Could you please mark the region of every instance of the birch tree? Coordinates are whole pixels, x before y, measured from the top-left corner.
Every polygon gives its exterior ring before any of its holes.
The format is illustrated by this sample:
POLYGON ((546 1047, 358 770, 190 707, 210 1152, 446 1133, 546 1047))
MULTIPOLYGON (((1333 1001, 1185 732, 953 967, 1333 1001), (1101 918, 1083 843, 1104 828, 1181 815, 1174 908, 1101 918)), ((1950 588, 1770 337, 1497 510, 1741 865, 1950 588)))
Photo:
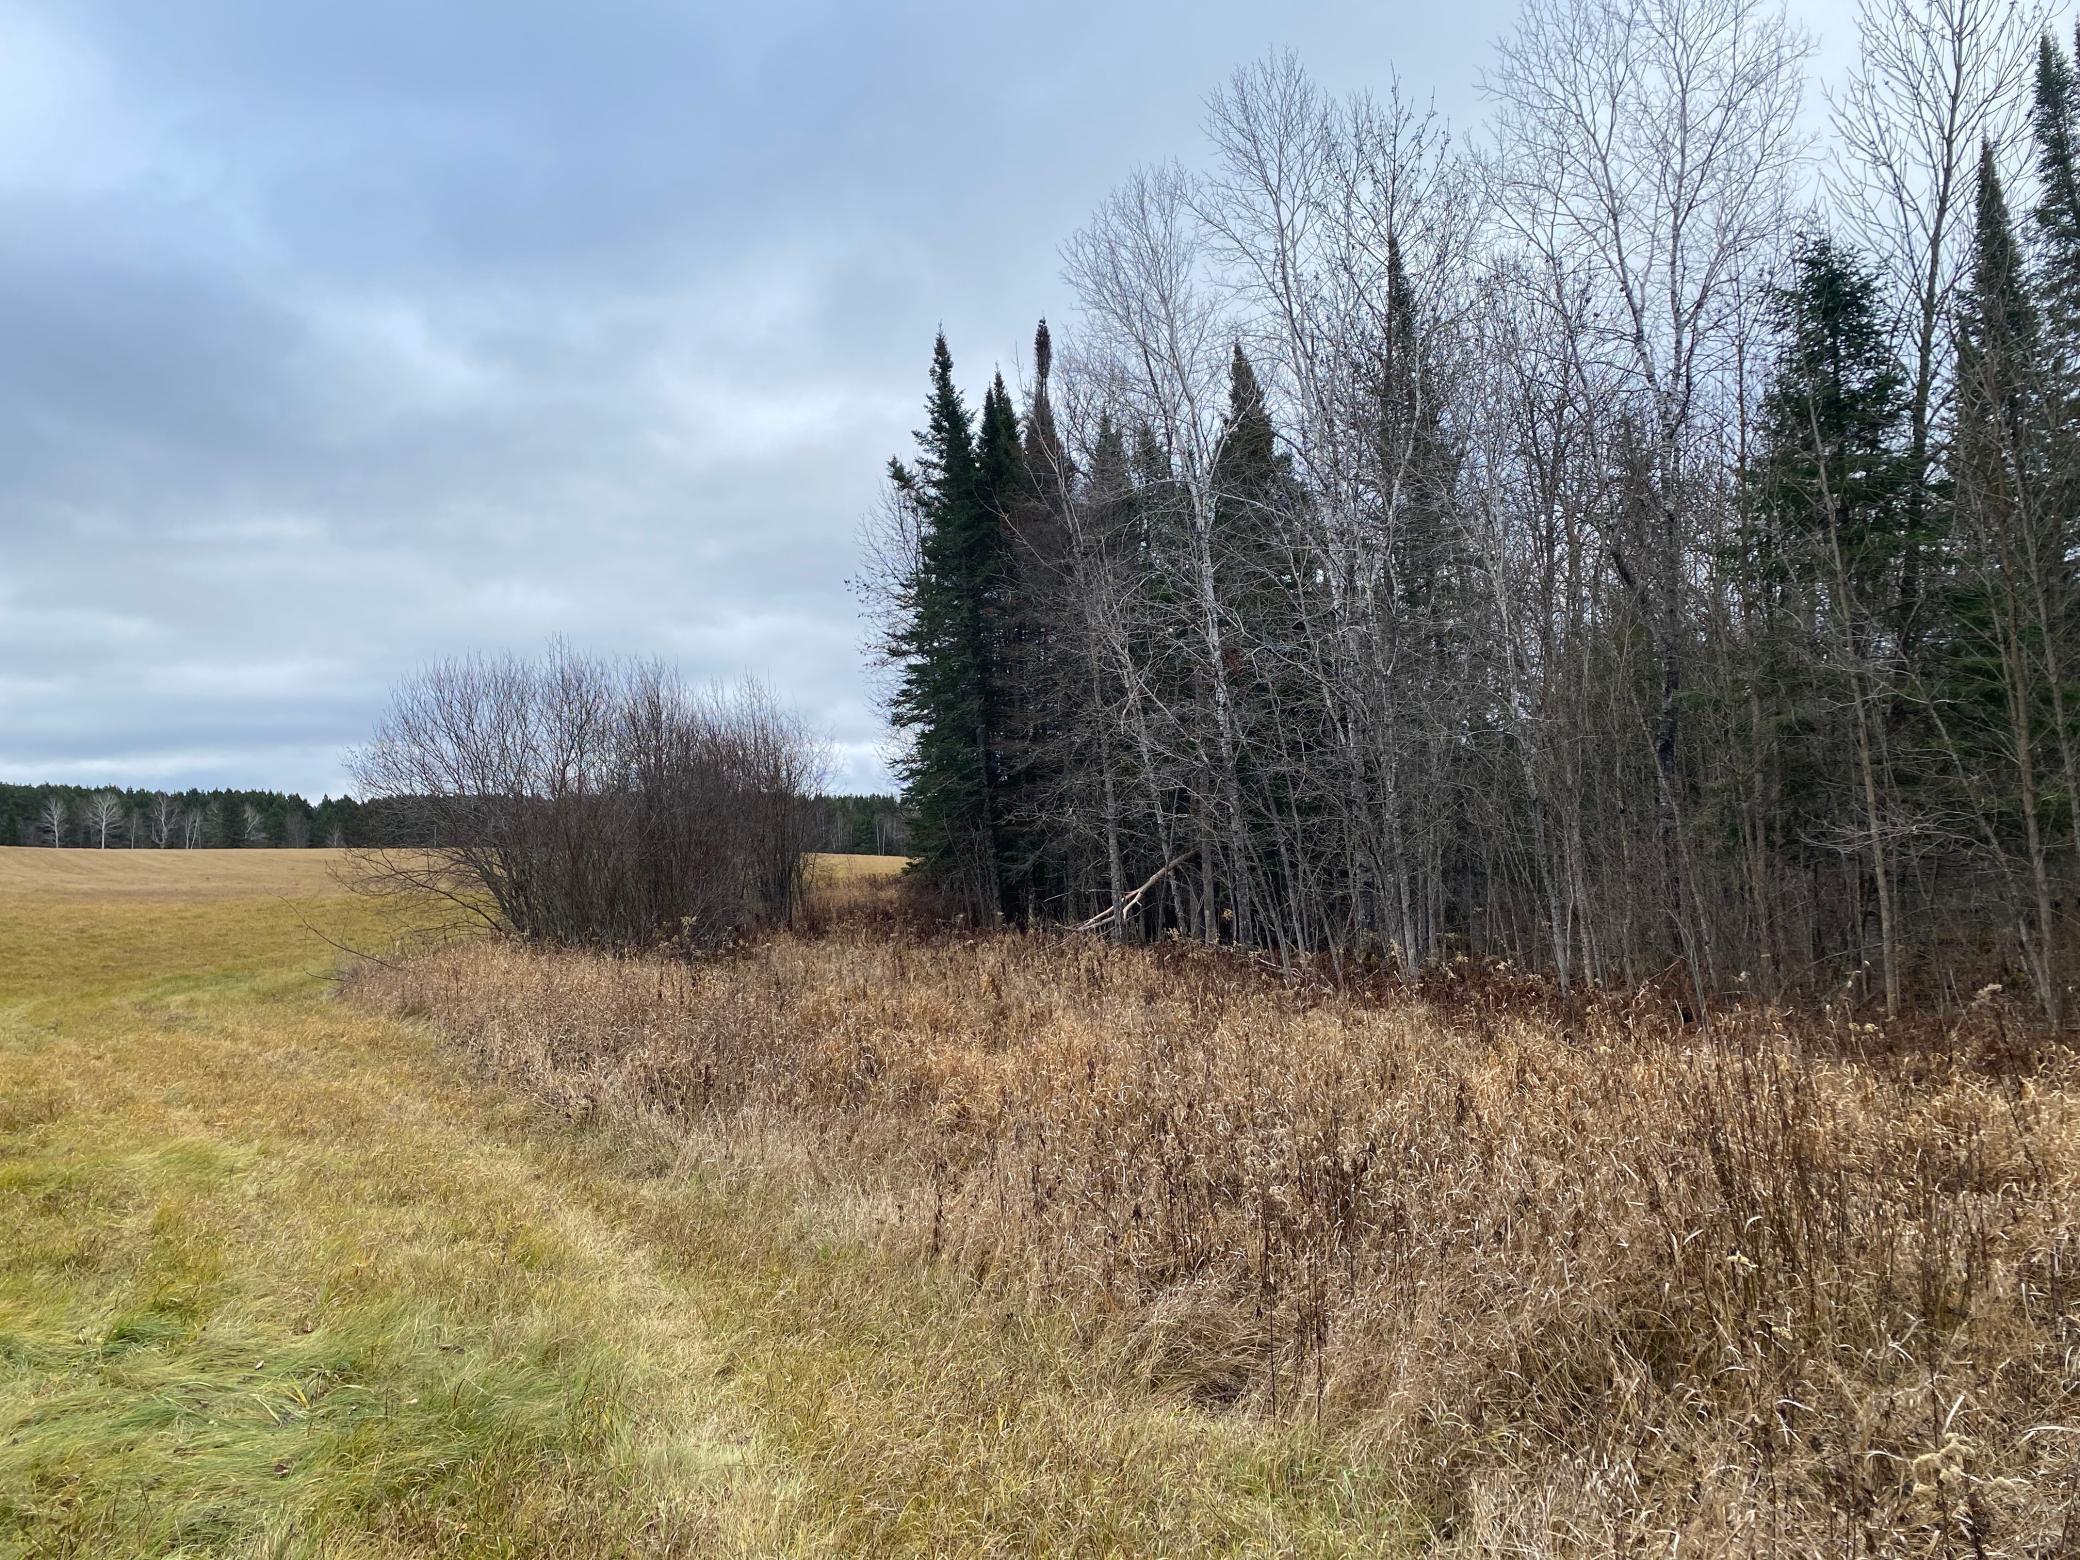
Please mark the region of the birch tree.
POLYGON ((39 828, 51 847, 60 849, 64 846, 70 811, 68 802, 61 794, 53 792, 46 796, 39 814, 39 828))
POLYGON ((1796 126, 1808 43, 1765 0, 1528 0, 1514 33, 1504 39, 1488 86, 1498 105, 1495 175, 1503 221, 1548 277, 1588 282, 1595 302, 1571 370, 1589 383, 1609 379, 1622 389, 1622 414, 1643 446, 1635 490, 1611 515, 1602 539, 1651 644, 1657 675, 1651 729, 1662 882, 1669 921, 1694 965, 1709 961, 1688 905, 1680 840, 1683 783, 1679 762, 1692 564, 1700 543, 1689 489, 1697 418, 1734 410, 1724 385, 1742 315, 1736 306, 1740 274, 1783 243, 1792 178, 1806 149, 1796 126))
POLYGON ((84 807, 84 823, 86 832, 98 848, 106 850, 111 834, 119 833, 123 817, 122 799, 115 791, 102 791, 89 796, 84 807))

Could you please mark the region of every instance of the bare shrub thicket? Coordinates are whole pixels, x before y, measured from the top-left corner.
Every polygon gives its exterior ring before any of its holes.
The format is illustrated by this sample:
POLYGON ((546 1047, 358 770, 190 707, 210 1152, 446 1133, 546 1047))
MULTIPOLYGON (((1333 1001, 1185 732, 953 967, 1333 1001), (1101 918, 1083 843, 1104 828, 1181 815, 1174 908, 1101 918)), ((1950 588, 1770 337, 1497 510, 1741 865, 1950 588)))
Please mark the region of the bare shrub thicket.
POLYGON ((753 684, 731 690, 691 689, 659 662, 590 660, 560 647, 538 660, 478 657, 437 664, 399 686, 369 745, 355 754, 353 773, 365 801, 383 804, 400 846, 362 852, 360 882, 375 888, 437 894, 466 912, 529 938, 567 944, 716 946, 750 927, 784 922, 798 905, 814 822, 809 804, 821 774, 821 752, 800 726, 753 684))
POLYGON ((643 1115, 684 1136, 688 1151, 793 1180, 809 1205, 897 1251, 946 1263, 988 1291, 1062 1305, 1163 1389, 1221 1405, 1317 1418, 1350 1454, 1385 1462, 1442 1539, 1479 1553, 2049 1554, 2071 1552, 2079 1461, 2080 1066, 2068 1052, 2009 1044, 2011 1015, 1987 998, 1958 1027, 1889 1035, 1845 1016, 1734 1011, 1705 1039, 1647 1000, 1560 1000, 1546 984, 1469 964, 1391 993, 1313 992, 1272 983, 1234 954, 1033 936, 921 937, 853 926, 816 939, 784 935, 702 968, 475 945, 361 978, 360 1000, 436 1021, 482 1063, 583 1117, 643 1115))

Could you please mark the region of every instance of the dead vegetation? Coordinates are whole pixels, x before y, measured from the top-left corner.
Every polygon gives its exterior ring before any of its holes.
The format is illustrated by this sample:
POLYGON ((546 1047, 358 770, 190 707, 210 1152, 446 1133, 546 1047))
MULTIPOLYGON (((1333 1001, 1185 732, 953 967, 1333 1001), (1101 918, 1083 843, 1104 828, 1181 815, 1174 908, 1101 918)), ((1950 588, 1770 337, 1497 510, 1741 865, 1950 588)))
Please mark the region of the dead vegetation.
POLYGON ((359 1000, 435 1021, 487 1068, 586 1116, 662 1121, 696 1154, 779 1179, 842 1233, 952 1266, 984 1289, 1064 1309, 1100 1349, 1134 1360, 1153 1389, 1235 1411, 1306 1417, 1394 1480, 1445 1546, 1485 1553, 1657 1552, 2066 1554, 2079 1539, 2079 1067, 2069 1051, 2020 1043, 1993 996, 1960 1029, 1888 1035, 1849 1016, 1737 1011, 1703 1036, 1649 1001, 1560 1004, 1536 981, 1467 966, 1415 988, 1339 994, 1278 983, 1234 956, 1183 947, 1136 951, 1070 937, 927 935, 859 917, 818 936, 783 936, 706 965, 537 951, 486 941, 359 977, 359 1000))

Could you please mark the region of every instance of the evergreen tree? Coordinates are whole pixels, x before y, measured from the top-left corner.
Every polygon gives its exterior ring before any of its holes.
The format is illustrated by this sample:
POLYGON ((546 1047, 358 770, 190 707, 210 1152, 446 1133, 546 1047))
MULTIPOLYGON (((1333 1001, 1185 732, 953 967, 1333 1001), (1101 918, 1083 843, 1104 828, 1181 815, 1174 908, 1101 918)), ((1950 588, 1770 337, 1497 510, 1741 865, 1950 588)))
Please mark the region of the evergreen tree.
POLYGON ((1762 454, 1755 471, 1756 509, 1769 537, 1753 564, 1777 572, 1780 580, 1809 582, 1835 618, 1863 644, 1876 630, 1877 615, 1896 609, 1889 583, 1905 545, 1907 475, 1901 453, 1905 401, 1903 372, 1889 349, 1877 276, 1856 257, 1824 237, 1802 244, 1794 256, 1792 278, 1775 296, 1775 320, 1781 344, 1761 410, 1762 454))
MULTIPOLYGON (((150 789, 76 785, 32 786, 0 782, 0 846, 47 844, 49 835, 45 811, 54 798, 69 819, 65 839, 73 842, 95 796, 113 795, 117 812, 125 821, 120 833, 123 845, 130 847, 228 844, 351 845, 370 843, 358 803, 349 797, 323 799, 314 810, 299 794, 264 791, 242 792, 193 789, 168 796, 150 789), (265 821, 262 840, 246 839, 237 824, 247 803, 259 810, 265 821), (218 839, 219 818, 228 813, 235 820, 228 839, 218 839), (162 838, 153 817, 163 803, 168 808, 167 831, 162 838), (192 813, 201 823, 192 839, 183 819, 192 813), (309 828, 290 825, 290 820, 309 815, 309 828)), ((408 844, 423 842, 404 835, 389 843, 408 844)))
POLYGON ((974 567, 968 587, 977 610, 984 679, 982 741, 991 815, 992 874, 998 890, 993 912, 1023 919, 1031 912, 1033 865, 1043 844, 1031 827, 1031 773, 1036 636, 1023 579, 1020 524, 1031 510, 1035 493, 1011 396, 1000 372, 986 390, 976 438, 977 508, 974 567))
POLYGON ((2041 40, 2033 112, 2040 194, 2035 213, 2038 289, 2043 313, 2047 502, 2056 508, 2069 539, 2080 533, 2080 24, 2076 24, 2073 59, 2066 59, 2048 36, 2041 40))
POLYGON ((1221 448, 1221 470, 1228 479, 1219 485, 1223 494, 1233 493, 1238 501, 1269 485, 1279 466, 1276 437, 1259 379, 1239 341, 1232 348, 1228 403, 1221 448))
POLYGON ((1066 487, 1070 478, 1051 401, 1052 337, 1044 317, 1037 325, 1034 346, 1035 384, 1025 428, 1025 449, 1026 463, 1035 483, 1044 487, 1049 484, 1066 487))
MULTIPOLYGON (((1004 573, 1002 523, 984 488, 1012 479, 1005 466, 1005 409, 994 385, 985 405, 980 451, 974 420, 953 380, 950 354, 943 333, 935 341, 926 429, 920 430, 914 467, 892 460, 889 472, 899 501, 911 507, 917 525, 917 556, 888 649, 903 667, 891 710, 894 721, 912 734, 901 772, 915 851, 924 873, 972 915, 993 921, 1003 906, 997 809, 999 704, 996 635, 1004 573)), ((1015 469, 1017 444, 1014 418, 1008 439, 1015 469)))
POLYGON ((1232 605, 1239 619, 1237 627, 1258 626, 1277 617, 1286 607, 1275 598, 1292 590, 1295 572, 1290 546, 1290 514, 1299 494, 1288 455, 1278 449, 1276 432, 1256 370, 1238 342, 1231 356, 1228 403, 1213 472, 1214 528, 1223 602, 1232 605))
POLYGON ((2080 25, 2076 25, 2074 57, 2068 61, 2048 35, 2040 43, 2032 119, 2041 194, 2034 215, 2041 262, 2040 286, 2054 371, 2067 404, 2061 411, 2069 419, 2073 414, 2071 402, 2080 392, 2080 25))
MULTIPOLYGON (((1052 342, 1045 320, 1037 325, 1034 344, 1035 377, 1024 422, 1016 479, 993 488, 1006 524, 1006 583, 1003 651, 1006 708, 1004 753, 1005 901, 1007 912, 1026 922, 1061 911, 1069 891, 1064 847, 1046 821, 1050 809, 1058 805, 1066 782, 1057 741, 1074 720, 1066 702, 1081 684, 1080 674, 1061 663, 1061 619, 1070 606, 1065 593, 1071 567, 1066 513, 1076 479, 1073 464, 1062 446, 1051 402, 1052 342)), ((1000 435, 1015 432, 1010 397, 998 381, 1000 435)))
POLYGON ((1949 712, 1948 747, 1959 773, 1971 776, 1967 799, 1994 840, 2022 944, 2049 1018, 2058 1022, 2061 983, 2051 851, 2063 812, 2076 855, 2080 855, 2080 820, 2068 803, 2080 780, 2080 760, 2065 705, 2075 626, 2067 519, 2056 501, 2041 329, 1990 145, 1982 149, 1970 270, 1960 309, 1953 500, 1959 534, 1959 575, 1950 616, 1951 648, 1940 707, 1949 712))
POLYGON ((1953 456, 1956 511, 1982 564, 1999 570, 2009 588, 2023 583, 2010 568, 2046 545, 2056 554, 2062 544, 2037 533, 2045 482, 2045 375, 2039 314, 2029 290, 2023 256, 2010 217, 1991 144, 1981 147, 1971 265, 1961 303, 1958 336, 1957 406, 1953 456))
POLYGON ((1218 805, 1234 878, 1226 895, 1234 936, 1248 936, 1254 896, 1265 890, 1271 903, 1281 898, 1285 868, 1270 860, 1250 862, 1235 842, 1291 823, 1305 808, 1296 791, 1305 780, 1304 764, 1289 761, 1313 741, 1322 711, 1299 686, 1299 645, 1305 641, 1304 558, 1296 519, 1302 495, 1288 454, 1278 448, 1277 432, 1255 367, 1238 342, 1231 355, 1228 404, 1213 472, 1213 549, 1223 623, 1221 663, 1198 660, 1199 700, 1208 707, 1225 695, 1235 745, 1231 760, 1221 757, 1219 711, 1213 708, 1203 746, 1221 764, 1202 786, 1202 805, 1218 805), (1259 738, 1286 725, 1289 717, 1308 729, 1288 729, 1279 744, 1259 738))
MULTIPOLYGON (((1747 518, 1737 565, 1750 615, 1742 689, 1756 771, 1739 778, 1769 803, 1755 811, 1767 845, 1816 871, 1834 851, 1862 858, 1879 917, 1888 1002, 1899 1000, 1892 908, 1896 868, 1888 849, 1880 798, 1889 793, 1888 726, 1902 710, 1897 694, 1904 630, 1899 583, 1912 527, 1906 384, 1888 341, 1878 280, 1861 259, 1824 236, 1800 244, 1789 277, 1771 301, 1778 348, 1760 411, 1760 454, 1748 476, 1747 518)), ((1860 925, 1841 930, 1851 951, 1861 937, 1860 925)))
POLYGON ((1228 399, 1214 479, 1217 522, 1231 530, 1263 531, 1289 477, 1290 460, 1278 451, 1276 435, 1259 379, 1239 341, 1232 349, 1228 399))
POLYGON ((1991 479, 1983 464, 1994 449, 2025 449, 2040 378, 2038 313, 2029 292, 2021 253, 2011 222, 1991 143, 1981 147, 1971 268, 1961 312, 1958 377, 1960 470, 1978 462, 1981 487, 1991 479))
MULTIPOLYGON (((1440 420, 1442 400, 1418 329, 1414 293, 1396 240, 1389 236, 1387 256, 1387 313, 1382 338, 1378 390, 1378 504, 1387 517, 1394 593, 1403 608, 1425 616, 1442 604, 1432 600, 1450 557, 1449 510, 1456 465, 1440 420)), ((1426 628, 1437 648, 1442 649, 1438 623, 1426 628)))

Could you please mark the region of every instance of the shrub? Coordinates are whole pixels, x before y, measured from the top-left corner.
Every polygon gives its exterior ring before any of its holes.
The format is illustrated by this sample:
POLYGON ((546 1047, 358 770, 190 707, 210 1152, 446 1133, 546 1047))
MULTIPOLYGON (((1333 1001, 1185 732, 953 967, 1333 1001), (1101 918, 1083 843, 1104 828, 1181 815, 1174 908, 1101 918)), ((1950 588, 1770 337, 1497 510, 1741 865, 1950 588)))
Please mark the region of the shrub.
POLYGON ((363 886, 431 893, 506 930, 543 942, 627 948, 661 943, 711 948, 756 925, 785 922, 800 900, 821 756, 801 728, 758 688, 691 690, 659 662, 585 659, 560 646, 539 660, 479 657, 438 663, 398 686, 370 744, 355 754, 352 769, 366 804, 382 809, 401 845, 362 853, 363 886))

